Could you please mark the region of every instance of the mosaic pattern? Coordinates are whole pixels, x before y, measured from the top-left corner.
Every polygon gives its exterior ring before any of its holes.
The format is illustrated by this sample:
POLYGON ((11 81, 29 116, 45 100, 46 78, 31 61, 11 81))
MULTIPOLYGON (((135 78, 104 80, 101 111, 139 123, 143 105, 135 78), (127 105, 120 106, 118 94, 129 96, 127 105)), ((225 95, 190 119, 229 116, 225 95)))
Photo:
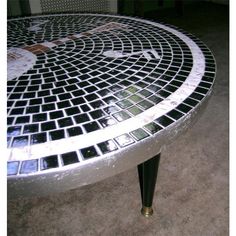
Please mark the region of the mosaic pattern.
POLYGON ((94 0, 69 0, 71 1, 63 0, 40 0, 40 3, 42 8, 42 12, 44 13, 63 12, 96 12, 109 12, 109 1, 107 0, 98 0, 100 1, 94 0))
POLYGON ((209 49, 201 42, 192 36, 171 27, 133 18, 104 15, 73 14, 75 15, 58 15, 8 20, 8 55, 11 60, 8 64, 8 83, 7 90, 8 94, 7 143, 9 150, 8 175, 13 176, 25 175, 54 170, 70 165, 77 165, 91 158, 101 158, 106 155, 124 150, 132 145, 136 145, 143 140, 161 132, 189 114, 211 91, 215 75, 215 61, 209 49), (21 67, 23 58, 12 54, 17 48, 31 54, 35 61, 28 70, 20 70, 14 74, 10 62, 21 67))

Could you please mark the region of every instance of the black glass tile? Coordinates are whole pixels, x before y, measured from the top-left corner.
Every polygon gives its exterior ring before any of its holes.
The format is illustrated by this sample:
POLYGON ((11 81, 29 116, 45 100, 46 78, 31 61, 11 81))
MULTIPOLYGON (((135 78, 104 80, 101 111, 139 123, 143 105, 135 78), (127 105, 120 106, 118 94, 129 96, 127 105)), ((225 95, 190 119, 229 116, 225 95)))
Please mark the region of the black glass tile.
POLYGON ((78 107, 73 107, 65 109, 66 113, 68 116, 78 114, 80 113, 80 111, 78 107))
POLYGON ((43 97, 51 95, 50 92, 50 90, 42 90, 44 91, 39 91, 38 93, 38 97, 43 97))
POLYGON ((212 85, 212 84, 204 82, 203 82, 199 83, 200 88, 201 87, 208 88, 209 89, 212 85))
POLYGON ((27 146, 28 144, 28 136, 18 136, 13 138, 12 147, 18 147, 27 146))
POLYGON ((129 93, 126 91, 120 91, 114 94, 114 95, 119 98, 122 99, 127 97, 128 95, 129 97, 129 93))
MULTIPOLYGON (((42 74, 44 78, 48 77, 52 77, 55 75, 51 72, 46 73, 42 74)), ((50 67, 54 65, 53 63, 49 63, 44 65, 47 67, 50 67)))
POLYGON ((75 127, 72 127, 67 129, 67 132, 70 137, 79 135, 83 134, 81 127, 77 127, 79 126, 75 127))
POLYGON ((204 96, 201 94, 196 93, 192 93, 190 97, 197 100, 201 101, 202 100, 204 96))
POLYGON ((23 98, 35 98, 36 97, 35 92, 28 92, 30 93, 25 93, 23 94, 23 98))
POLYGON ((82 104, 86 102, 84 99, 85 98, 80 97, 79 98, 75 98, 70 101, 74 104, 72 105, 78 105, 82 104))
POLYGON ((60 101, 67 100, 72 98, 71 94, 67 93, 62 93, 64 94, 59 94, 58 97, 60 100, 60 101))
POLYGON ((119 82, 119 85, 121 85, 125 87, 131 85, 132 83, 126 80, 121 80, 123 81, 119 82))
MULTIPOLYGON (((68 81, 69 81, 71 80, 67 80, 67 82, 65 81, 58 81, 54 83, 57 88, 66 86, 68 81)), ((75 83, 79 81, 75 80, 75 83)))
POLYGON ((166 90, 172 93, 177 90, 177 87, 171 86, 172 85, 168 85, 165 87, 165 91, 166 90))
POLYGON ((155 85, 156 84, 160 86, 162 86, 166 85, 167 82, 161 81, 162 80, 159 80, 155 81, 155 85))
POLYGON ((87 147, 80 150, 81 153, 85 160, 86 159, 87 159, 99 156, 99 155, 96 150, 94 146, 89 146, 91 147, 87 147))
POLYGON ((125 99, 116 103, 120 108, 124 109, 129 107, 133 105, 129 100, 125 99))
POLYGON ((49 72, 49 69, 47 68, 42 68, 44 69, 39 69, 39 73, 42 73, 49 72))
POLYGON ((40 110, 40 106, 28 106, 26 109, 26 114, 38 113, 40 110))
POLYGON ((173 110, 169 112, 168 111, 167 115, 176 120, 180 119, 184 114, 176 110, 173 110))
POLYGON ((86 87, 84 90, 89 93, 96 92, 94 91, 99 90, 94 86, 88 86, 90 87, 86 87))
POLYGON ((105 117, 103 118, 98 120, 98 121, 104 129, 106 127, 112 125, 113 125, 117 123, 115 120, 110 117, 105 117))
POLYGON ((39 113, 41 114, 37 114, 33 115, 33 122, 35 122, 46 121, 47 119, 47 113, 39 113))
POLYGON ((103 109, 106 113, 110 115, 111 114, 116 112, 120 110, 115 106, 109 106, 103 109))
POLYGON ((65 89, 65 90, 69 92, 72 91, 76 90, 79 88, 75 85, 68 85, 70 86, 66 86, 65 89))
POLYGON ((122 89, 122 87, 118 85, 113 85, 109 87, 110 90, 114 92, 116 92, 122 89))
POLYGON ((127 91, 125 92, 128 92, 132 94, 136 93, 138 90, 136 87, 132 86, 131 86, 125 90, 127 91))
POLYGON ((205 76, 214 78, 215 74, 216 73, 210 72, 205 72, 204 75, 205 76))
POLYGON ((129 118, 130 118, 130 116, 127 112, 123 111, 119 111, 121 112, 118 112, 112 115, 117 119, 115 120, 118 120, 120 122, 125 120, 129 118))
POLYGON ((124 134, 120 136, 115 138, 115 140, 118 144, 120 147, 124 147, 129 145, 133 143, 134 143, 134 141, 131 136, 127 134, 124 134))
POLYGON ((146 88, 149 90, 155 93, 159 91, 159 90, 162 88, 158 86, 151 84, 153 85, 150 85, 146 88))
POLYGON ((41 129, 42 131, 46 131, 56 129, 56 125, 54 121, 51 121, 47 122, 41 123, 41 129))
POLYGON ((167 98, 171 93, 164 90, 162 90, 158 92, 157 95, 163 97, 163 98, 167 98))
POLYGON ((113 85, 114 84, 118 83, 119 81, 120 80, 113 78, 109 78, 111 79, 106 80, 107 82, 113 85))
POLYGON ((17 115, 25 113, 24 112, 24 108, 15 108, 17 109, 12 109, 10 113, 12 115, 17 115))
POLYGON ((92 94, 86 95, 85 98, 87 101, 92 101, 97 99, 99 97, 94 93, 92 94))
POLYGON ((212 83, 214 79, 214 77, 211 77, 203 76, 202 80, 207 82, 212 83))
POLYGON ((127 111, 131 113, 131 114, 135 116, 141 113, 142 113, 142 111, 139 107, 135 106, 133 106, 127 109, 127 111))
POLYGON ((12 125, 14 121, 14 117, 8 117, 7 120, 7 125, 12 125))
POLYGON ((102 153, 104 154, 114 151, 118 149, 116 145, 112 140, 107 140, 109 141, 102 142, 98 144, 97 144, 102 153))
POLYGON ((82 114, 74 116, 74 118, 75 122, 79 124, 79 123, 83 123, 89 121, 90 120, 87 114, 83 113, 85 114, 82 114))
POLYGON ((7 80, 7 85, 10 86, 16 86, 14 85, 18 82, 14 80, 9 80, 8 82, 7 80))
MULTIPOLYGON (((22 87, 24 86, 20 87, 21 86, 15 88, 14 87, 14 92, 24 92, 26 88, 27 87, 22 87)), ((30 91, 29 89, 28 91, 30 91)))
POLYGON ((185 71, 179 71, 179 75, 186 76, 190 75, 189 74, 189 72, 185 71))
POLYGON ((31 92, 32 91, 38 91, 39 90, 39 86, 28 86, 27 91, 31 92))
POLYGON ((30 81, 29 81, 23 80, 25 81, 19 81, 17 84, 17 86, 24 86, 28 85, 30 81))
POLYGON ((128 98, 128 99, 134 102, 135 103, 136 103, 140 102, 143 98, 137 95, 133 95, 128 98))
MULTIPOLYGON (((20 93, 16 94, 18 93, 13 93, 15 94, 11 94, 9 97, 9 99, 15 99, 13 100, 17 99, 21 99, 20 98, 22 94, 20 93)), ((24 96, 23 97, 24 99, 24 96)))
POLYGON ((47 141, 47 136, 46 132, 41 132, 43 133, 39 133, 31 135, 31 139, 30 142, 32 145, 35 144, 43 143, 47 141))
POLYGON ((184 103, 193 107, 195 107, 199 102, 193 99, 189 98, 188 98, 184 100, 184 103))
POLYGON ((116 102, 117 100, 114 96, 110 96, 103 99, 103 102, 104 100, 107 104, 111 104, 116 102))
POLYGON ((149 136, 149 134, 142 129, 140 128, 138 129, 137 129, 131 132, 131 135, 135 137, 134 138, 138 141, 143 139, 149 136))
POLYGON ((139 94, 145 97, 147 97, 153 94, 149 91, 145 89, 144 89, 137 94, 139 94))
POLYGON ((101 128, 99 126, 97 123, 98 122, 89 122, 91 123, 87 123, 83 125, 83 126, 87 133, 88 132, 92 132, 101 128))
POLYGON ((79 162, 79 160, 76 152, 71 152, 63 154, 61 156, 63 164, 63 165, 67 165, 77 163, 79 162))
POLYGON ((26 106, 27 105, 27 101, 16 101, 15 106, 16 107, 26 106))
POLYGON ((193 108, 189 106, 184 104, 181 104, 177 106, 176 109, 181 110, 179 111, 186 113, 188 112, 193 108))
POLYGON ((57 89, 53 89, 52 92, 52 93, 56 95, 57 94, 65 93, 64 89, 62 88, 55 88, 57 89))
MULTIPOLYGON (((7 107, 11 108, 10 107, 14 104, 14 101, 7 101, 7 107)), ((16 104, 15 105, 16 107, 16 104)))
POLYGON ((93 111, 89 113, 90 115, 93 119, 97 119, 102 117, 106 115, 105 114, 102 110, 97 110, 93 111))
POLYGON ((141 88, 144 88, 148 86, 148 84, 141 81, 135 84, 135 85, 141 88))
POLYGON ((105 82, 100 82, 102 83, 97 83, 96 86, 101 89, 105 88, 111 85, 109 85, 109 84, 105 82))
POLYGON ((18 173, 19 163, 21 162, 15 161, 10 161, 12 162, 8 162, 7 165, 7 175, 16 175, 18 173))
POLYGON ((58 161, 57 155, 51 155, 53 156, 49 156, 42 158, 41 158, 40 162, 41 170, 44 170, 58 167, 59 166, 58 161))
MULTIPOLYGON (((169 81, 174 77, 170 76, 169 76, 165 74, 161 76, 160 79, 166 81, 169 81)), ((156 81, 155 84, 158 84, 156 81)), ((166 83, 167 82, 165 82, 165 83, 166 83)))
POLYGON ((97 94, 98 94, 103 97, 103 96, 110 95, 111 92, 107 89, 103 89, 97 92, 97 94))
POLYGON ((27 174, 35 172, 39 171, 38 170, 38 160, 36 159, 32 160, 23 161, 21 166, 20 173, 23 174, 27 174))
POLYGON ((42 84, 41 87, 43 90, 48 89, 49 89, 53 88, 53 84, 52 83, 48 83, 46 84, 42 84))
POLYGON ((88 82, 84 81, 82 82, 77 83, 80 88, 82 88, 86 87, 90 85, 88 82))
POLYGON ((100 108, 106 105, 105 104, 105 103, 99 100, 92 102, 89 104, 95 109, 100 108))
POLYGON ((155 123, 153 122, 152 122, 148 124, 143 127, 152 134, 153 134, 161 130, 163 128, 161 127, 155 123))
POLYGON ((86 112, 91 110, 91 109, 88 105, 84 104, 85 105, 81 105, 80 107, 83 112, 86 112))
POLYGON ((50 103, 48 104, 42 105, 42 110, 43 112, 48 111, 55 110, 55 104, 54 103, 50 103))
POLYGON ((31 133, 32 133, 38 132, 39 128, 39 125, 37 124, 28 124, 30 125, 25 125, 23 131, 24 134, 31 133))
POLYGON ((153 102, 155 104, 157 104, 163 100, 163 99, 155 95, 151 96, 147 99, 153 102))
POLYGON ((155 120, 158 124, 160 124, 165 127, 166 127, 174 122, 174 121, 166 116, 163 116, 159 117, 159 118, 155 120))
POLYGON ((49 97, 45 97, 43 98, 45 103, 51 103, 57 101, 57 97, 55 96, 47 96, 49 97))
POLYGON ((51 112, 49 113, 50 119, 55 119, 59 118, 64 117, 63 111, 59 110, 57 111, 51 112))
POLYGON ((57 130, 49 132, 49 134, 50 140, 57 140, 65 138, 65 134, 64 130, 57 130))
POLYGON ((73 123, 72 118, 68 117, 67 118, 63 118, 58 120, 58 124, 60 128, 61 126, 61 128, 73 125, 73 123))
POLYGON ((210 90, 202 88, 199 87, 195 89, 195 93, 196 92, 203 94, 208 94, 206 93, 210 90))
MULTIPOLYGON (((31 99, 29 105, 38 105, 42 104, 42 99, 40 98, 38 99, 31 99)), ((26 105, 26 104, 25 103, 25 105, 26 105)))
POLYGON ((15 136, 20 135, 21 131, 21 126, 10 126, 12 127, 8 127, 7 132, 7 136, 15 136))
POLYGON ((16 122, 14 123, 18 124, 22 124, 29 123, 30 119, 30 116, 19 116, 16 118, 16 122))
MULTIPOLYGON (((90 75, 95 76, 99 75, 100 73, 98 71, 94 71, 90 73, 90 75)), ((91 82, 94 83, 96 82, 91 82)), ((99 79, 98 81, 100 81, 99 79)))
MULTIPOLYGON (((86 93, 82 90, 78 90, 71 92, 72 93, 74 97, 78 97, 83 95, 86 93)), ((59 97, 60 99, 60 94, 59 97)), ((67 95, 68 95, 68 94, 67 93, 67 95)))
POLYGON ((61 101, 63 102, 58 102, 57 105, 59 109, 64 108, 72 106, 71 105, 69 101, 61 101))
POLYGON ((7 93, 11 93, 13 91, 13 87, 7 87, 7 93))
POLYGON ((147 101, 148 100, 144 100, 138 103, 138 105, 144 110, 148 109, 154 105, 152 103, 147 101))

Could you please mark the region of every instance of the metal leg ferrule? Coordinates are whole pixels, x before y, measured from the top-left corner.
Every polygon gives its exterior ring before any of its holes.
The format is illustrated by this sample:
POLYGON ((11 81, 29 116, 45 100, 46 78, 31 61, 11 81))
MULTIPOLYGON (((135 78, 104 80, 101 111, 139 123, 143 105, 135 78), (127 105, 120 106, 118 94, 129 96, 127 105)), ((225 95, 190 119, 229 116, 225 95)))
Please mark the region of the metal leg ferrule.
POLYGON ((142 215, 146 217, 150 217, 153 213, 153 211, 152 207, 147 207, 143 206, 141 210, 142 215))

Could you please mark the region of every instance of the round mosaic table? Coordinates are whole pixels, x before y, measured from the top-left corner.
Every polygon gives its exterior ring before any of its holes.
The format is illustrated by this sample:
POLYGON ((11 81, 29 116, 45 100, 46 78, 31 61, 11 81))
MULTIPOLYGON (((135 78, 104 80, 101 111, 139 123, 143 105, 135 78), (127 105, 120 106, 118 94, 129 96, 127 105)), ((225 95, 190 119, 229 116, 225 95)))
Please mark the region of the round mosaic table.
POLYGON ((139 176, 143 208, 143 214, 150 215, 161 149, 185 130, 195 119, 204 106, 211 93, 215 75, 215 61, 209 49, 199 40, 193 36, 174 27, 136 18, 111 15, 91 14, 57 14, 8 20, 8 66, 7 71, 8 107, 7 130, 8 160, 7 168, 8 176, 8 194, 9 198, 49 194, 53 192, 63 191, 92 183, 121 172, 138 165, 139 176))

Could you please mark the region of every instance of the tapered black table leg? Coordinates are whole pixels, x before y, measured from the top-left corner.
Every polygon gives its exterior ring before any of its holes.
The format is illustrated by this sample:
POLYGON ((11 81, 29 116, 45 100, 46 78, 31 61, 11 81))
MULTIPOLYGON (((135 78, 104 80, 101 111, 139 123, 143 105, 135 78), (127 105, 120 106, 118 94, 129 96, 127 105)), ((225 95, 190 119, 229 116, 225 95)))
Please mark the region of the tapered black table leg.
POLYGON ((147 217, 153 214, 152 204, 153 200, 153 196, 154 194, 156 181, 158 170, 159 163, 160 159, 160 154, 159 154, 154 157, 138 165, 138 169, 139 179, 141 194, 142 202, 142 206, 141 213, 145 216, 147 217))

